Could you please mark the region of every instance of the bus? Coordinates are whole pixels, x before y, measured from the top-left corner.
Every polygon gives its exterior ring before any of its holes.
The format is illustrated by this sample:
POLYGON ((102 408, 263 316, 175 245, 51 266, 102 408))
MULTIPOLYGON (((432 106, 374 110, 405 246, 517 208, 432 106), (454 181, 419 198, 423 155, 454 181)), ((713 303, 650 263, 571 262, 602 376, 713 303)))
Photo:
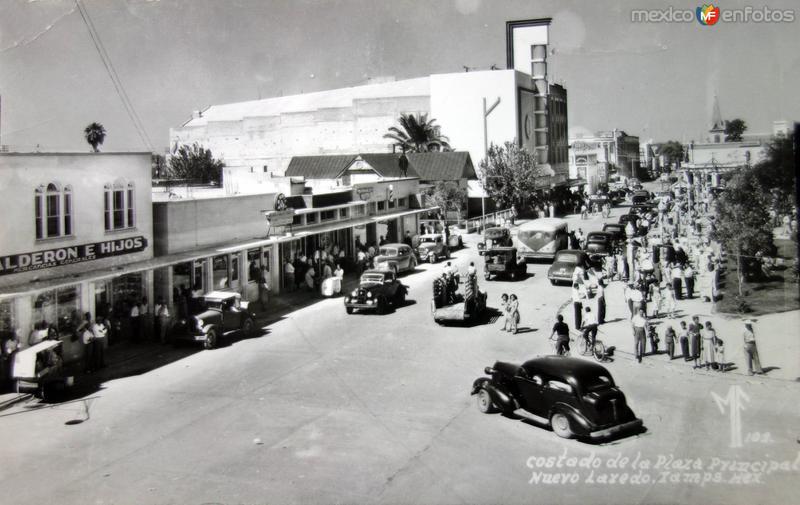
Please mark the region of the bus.
POLYGON ((555 218, 541 218, 522 224, 519 228, 515 241, 519 254, 527 259, 542 258, 553 259, 558 251, 569 248, 568 226, 566 220, 555 218))

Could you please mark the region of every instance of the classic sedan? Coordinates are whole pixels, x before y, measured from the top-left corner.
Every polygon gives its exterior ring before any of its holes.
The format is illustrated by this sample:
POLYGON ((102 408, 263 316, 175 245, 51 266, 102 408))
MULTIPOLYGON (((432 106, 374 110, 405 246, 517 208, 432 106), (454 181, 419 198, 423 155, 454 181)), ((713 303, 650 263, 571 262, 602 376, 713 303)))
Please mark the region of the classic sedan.
POLYGON ((521 365, 504 362, 497 362, 483 371, 489 377, 480 377, 474 381, 471 394, 477 396, 477 406, 483 414, 499 411, 510 413, 521 410, 536 422, 550 427, 556 435, 563 438, 586 437, 594 439, 610 437, 619 433, 641 429, 643 420, 637 418, 628 405, 625 396, 604 366, 581 359, 561 356, 548 356, 529 360, 521 365))
POLYGON ((373 310, 379 313, 385 312, 389 306, 398 307, 404 303, 408 288, 399 281, 392 270, 367 270, 361 275, 359 286, 343 298, 347 314, 351 314, 355 311, 373 310))
POLYGON ((420 262, 427 261, 433 264, 441 258, 450 258, 450 252, 449 248, 445 243, 442 234, 426 234, 418 236, 419 244, 416 250, 420 262))
POLYGON ((585 250, 588 254, 605 256, 611 254, 613 245, 613 237, 610 233, 604 232, 591 232, 587 234, 585 250))
POLYGON ((547 276, 553 286, 560 283, 571 284, 575 268, 579 266, 585 268, 589 263, 589 257, 585 251, 572 249, 557 251, 553 262, 548 271, 547 276))
POLYGON ((397 274, 406 271, 413 271, 416 267, 417 263, 417 259, 412 248, 408 245, 399 243, 393 244, 385 244, 380 246, 378 254, 374 259, 375 268, 392 270, 397 274))
POLYGON ((172 332, 172 337, 177 340, 202 341, 206 350, 216 347, 219 338, 234 332, 240 332, 249 337, 255 330, 255 313, 249 310, 249 302, 241 300, 241 295, 235 292, 221 291, 213 291, 204 295, 200 302, 204 310, 196 315, 178 322, 172 332))

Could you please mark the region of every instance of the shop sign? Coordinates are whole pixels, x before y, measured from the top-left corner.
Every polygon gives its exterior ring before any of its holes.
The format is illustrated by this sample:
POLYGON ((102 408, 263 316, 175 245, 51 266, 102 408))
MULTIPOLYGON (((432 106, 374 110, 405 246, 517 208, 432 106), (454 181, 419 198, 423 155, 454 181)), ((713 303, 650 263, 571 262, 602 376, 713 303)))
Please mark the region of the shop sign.
POLYGON ((360 200, 365 201, 369 201, 373 194, 373 187, 369 186, 370 187, 362 187, 356 188, 356 191, 360 200))
POLYGON ((18 254, 0 257, 0 275, 5 275, 62 266, 143 251, 147 246, 147 239, 142 236, 81 245, 69 246, 49 250, 18 254))
POLYGON ((294 209, 287 209, 289 210, 277 211, 271 211, 266 213, 266 218, 268 221, 270 226, 275 227, 287 226, 292 224, 295 214, 294 209))
POLYGON ((551 184, 552 177, 548 175, 549 176, 544 176, 536 177, 535 182, 535 188, 538 189, 549 188, 551 184))

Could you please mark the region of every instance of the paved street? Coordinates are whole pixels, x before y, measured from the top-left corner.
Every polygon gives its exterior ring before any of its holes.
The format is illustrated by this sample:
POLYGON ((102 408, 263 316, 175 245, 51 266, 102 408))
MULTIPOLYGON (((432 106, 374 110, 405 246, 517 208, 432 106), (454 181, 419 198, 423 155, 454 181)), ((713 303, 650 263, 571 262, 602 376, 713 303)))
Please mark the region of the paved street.
MULTIPOLYGON (((47 504, 56 495, 60 504, 109 503, 458 503, 789 503, 796 501, 800 463, 797 424, 800 401, 792 363, 784 364, 773 378, 695 371, 683 363, 654 355, 638 365, 628 353, 629 330, 622 321, 603 326, 604 337, 620 349, 608 367, 647 429, 645 433, 598 445, 558 438, 549 430, 519 419, 479 413, 469 392, 473 380, 497 359, 518 362, 551 351, 548 339, 556 311, 570 299, 569 287, 552 287, 546 278, 547 264, 530 264, 528 280, 480 282, 495 307, 502 292, 518 294, 522 308, 521 333, 513 335, 499 331, 501 323, 467 328, 435 326, 430 315, 431 281, 442 265, 423 265, 402 280, 410 286, 409 305, 387 315, 346 315, 340 299, 327 299, 296 311, 265 327, 263 336, 196 353, 148 371, 105 383, 89 400, 37 408, 32 402, 0 412, 1 440, 6 462, 0 475, 5 504, 47 504), (740 411, 741 425, 731 424, 731 409, 740 411), (746 395, 726 404, 729 393, 746 395), (731 447, 737 434, 742 447, 731 447)), ((471 259, 478 264, 474 234, 453 258, 463 272, 471 259)), ((609 303, 608 320, 624 318, 627 310, 621 302, 609 303)), ((601 227, 600 219, 579 222, 584 231, 601 227)), ((731 353, 738 345, 739 334, 729 336, 731 353)), ((769 365, 770 351, 764 350, 761 358, 769 365)))

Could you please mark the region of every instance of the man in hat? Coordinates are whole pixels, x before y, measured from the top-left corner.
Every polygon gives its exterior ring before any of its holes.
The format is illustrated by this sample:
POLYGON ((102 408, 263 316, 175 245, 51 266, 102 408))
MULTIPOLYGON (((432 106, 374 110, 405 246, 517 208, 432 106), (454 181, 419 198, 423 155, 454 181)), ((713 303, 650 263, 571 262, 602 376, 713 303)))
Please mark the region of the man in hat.
POLYGON ((744 349, 748 367, 748 375, 759 374, 765 373, 761 366, 754 334, 753 325, 753 321, 749 319, 744 321, 745 330, 743 334, 744 340, 744 349))

